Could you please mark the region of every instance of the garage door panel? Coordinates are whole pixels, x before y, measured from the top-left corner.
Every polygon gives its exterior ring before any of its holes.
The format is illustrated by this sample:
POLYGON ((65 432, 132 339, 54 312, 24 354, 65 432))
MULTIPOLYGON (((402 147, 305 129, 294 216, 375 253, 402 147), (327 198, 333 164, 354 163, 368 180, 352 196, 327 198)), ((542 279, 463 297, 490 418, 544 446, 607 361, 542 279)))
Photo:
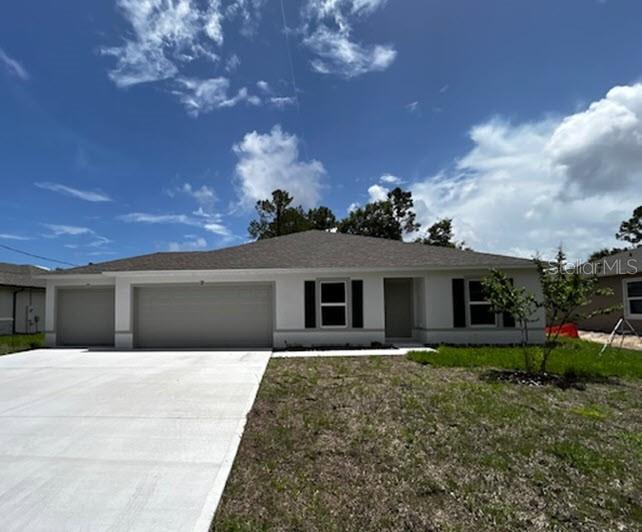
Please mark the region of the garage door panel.
POLYGON ((109 346, 114 344, 114 288, 66 288, 57 290, 57 341, 59 345, 76 346, 109 346))
POLYGON ((264 347, 272 345, 272 289, 270 285, 241 285, 146 287, 135 288, 135 342, 138 347, 264 347))

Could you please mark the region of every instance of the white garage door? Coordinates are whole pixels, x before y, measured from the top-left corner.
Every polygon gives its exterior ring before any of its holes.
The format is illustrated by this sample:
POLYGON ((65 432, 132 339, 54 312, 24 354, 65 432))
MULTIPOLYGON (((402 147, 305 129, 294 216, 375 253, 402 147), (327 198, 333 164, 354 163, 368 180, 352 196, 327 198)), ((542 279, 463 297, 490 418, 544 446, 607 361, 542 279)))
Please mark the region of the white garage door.
POLYGON ((57 344, 69 346, 111 346, 114 342, 114 288, 71 288, 57 289, 57 311, 56 315, 57 331, 57 344))
POLYGON ((136 347, 268 347, 272 345, 273 321, 273 302, 271 285, 241 284, 237 285, 198 285, 139 287, 135 289, 134 339, 136 347))

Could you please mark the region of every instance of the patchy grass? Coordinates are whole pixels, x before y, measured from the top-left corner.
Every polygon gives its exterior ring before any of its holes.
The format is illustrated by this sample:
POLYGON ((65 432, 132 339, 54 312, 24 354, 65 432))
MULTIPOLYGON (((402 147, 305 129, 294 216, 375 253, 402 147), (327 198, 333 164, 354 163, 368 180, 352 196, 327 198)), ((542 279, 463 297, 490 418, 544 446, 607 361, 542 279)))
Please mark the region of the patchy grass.
MULTIPOLYGON (((564 339, 553 352, 548 364, 548 372, 561 375, 568 374, 590 377, 607 377, 642 378, 642 352, 633 350, 612 348, 607 349, 603 355, 598 356, 603 345, 588 341, 564 339)), ((522 347, 508 347, 494 346, 472 347, 440 346, 437 353, 411 352, 408 356, 414 361, 436 367, 488 367, 515 370, 525 370, 522 347)), ((542 347, 534 346, 529 348, 533 355, 534 360, 541 360, 542 347)))
POLYGON ((508 530, 537 529, 576 530, 638 530, 642 515, 642 381, 622 379, 618 385, 592 384, 584 391, 546 386, 533 387, 485 382, 479 378, 483 370, 424 366, 401 357, 273 359, 268 366, 212 529, 228 531, 280 530, 333 531, 391 530, 508 530))
POLYGON ((17 335, 0 335, 0 356, 16 352, 37 348, 42 346, 44 341, 44 334, 41 333, 37 334, 33 334, 29 335, 25 334, 17 335))

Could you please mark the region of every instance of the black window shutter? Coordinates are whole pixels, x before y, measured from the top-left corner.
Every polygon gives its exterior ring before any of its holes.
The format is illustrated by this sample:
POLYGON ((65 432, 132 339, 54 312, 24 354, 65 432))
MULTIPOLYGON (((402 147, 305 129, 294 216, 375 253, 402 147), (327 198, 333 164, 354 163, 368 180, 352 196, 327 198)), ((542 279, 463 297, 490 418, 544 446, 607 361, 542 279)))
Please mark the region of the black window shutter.
POLYGON ((305 328, 316 328, 316 281, 305 281, 304 300, 305 328))
POLYGON ((453 312, 453 326, 456 328, 466 328, 466 313, 465 290, 465 283, 464 279, 452 279, 452 290, 453 312))
POLYGON ((363 280, 352 280, 352 328, 363 328, 364 324, 363 319, 363 280))
MULTIPOLYGON (((514 318, 510 313, 504 312, 503 315, 503 326, 506 328, 512 328, 516 327, 516 323, 514 318)), ((514 283, 513 278, 509 279, 511 286, 514 283)))

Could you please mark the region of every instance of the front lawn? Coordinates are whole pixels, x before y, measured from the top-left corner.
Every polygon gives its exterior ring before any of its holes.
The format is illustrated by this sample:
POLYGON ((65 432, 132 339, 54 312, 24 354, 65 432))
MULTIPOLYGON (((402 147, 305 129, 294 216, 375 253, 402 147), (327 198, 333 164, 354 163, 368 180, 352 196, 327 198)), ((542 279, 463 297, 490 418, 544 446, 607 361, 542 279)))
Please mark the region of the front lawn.
POLYGON ((42 346, 44 341, 44 335, 41 333, 37 334, 33 334, 29 335, 25 334, 17 335, 0 335, 0 356, 15 352, 37 348, 42 346))
POLYGON ((619 384, 590 384, 586 390, 488 383, 479 378, 485 370, 425 366, 402 357, 356 357, 352 358, 272 359, 264 378, 212 528, 216 530, 304 530, 308 531, 421 530, 494 530, 551 529, 564 530, 635 530, 642 519, 642 381, 622 379, 619 384))
MULTIPOLYGON (((602 356, 598 355, 603 345, 592 342, 581 340, 562 339, 550 358, 548 366, 548 372, 559 374, 572 373, 583 376, 637 378, 642 378, 642 352, 628 349, 608 348, 602 356)), ((408 356, 417 362, 438 367, 485 367, 524 370, 524 355, 521 347, 468 347, 440 346, 437 353, 421 352, 412 352, 408 356)), ((541 360, 542 347, 534 346, 529 348, 535 360, 541 360)))

